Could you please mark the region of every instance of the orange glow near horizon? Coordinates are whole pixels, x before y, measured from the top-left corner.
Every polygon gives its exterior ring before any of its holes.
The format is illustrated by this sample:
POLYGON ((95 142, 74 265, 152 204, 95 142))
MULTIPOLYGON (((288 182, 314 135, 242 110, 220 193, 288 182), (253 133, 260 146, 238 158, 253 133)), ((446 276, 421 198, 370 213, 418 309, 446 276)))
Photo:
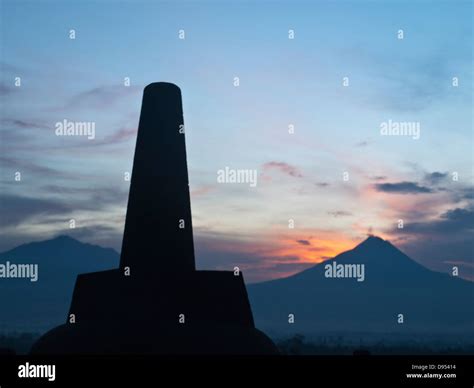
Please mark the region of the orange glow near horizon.
POLYGON ((341 253, 355 247, 358 243, 351 238, 334 232, 323 232, 319 231, 305 235, 291 236, 287 235, 279 237, 275 244, 275 248, 267 254, 273 258, 284 261, 287 257, 294 263, 320 263, 341 253), (296 257, 297 261, 294 260, 296 257))
MULTIPOLYGON (((367 238, 367 230, 360 225, 353 224, 350 234, 332 230, 304 229, 293 230, 289 229, 273 229, 264 234, 257 234, 227 237, 215 235, 207 240, 206 249, 212 251, 237 253, 244 258, 253 258, 249 261, 235 262, 251 282, 268 280, 287 277, 304 270, 314 265, 319 264, 355 247, 367 238)), ((376 232, 375 235, 387 240, 386 234, 376 232)), ((225 266, 219 269, 227 269, 225 266)))

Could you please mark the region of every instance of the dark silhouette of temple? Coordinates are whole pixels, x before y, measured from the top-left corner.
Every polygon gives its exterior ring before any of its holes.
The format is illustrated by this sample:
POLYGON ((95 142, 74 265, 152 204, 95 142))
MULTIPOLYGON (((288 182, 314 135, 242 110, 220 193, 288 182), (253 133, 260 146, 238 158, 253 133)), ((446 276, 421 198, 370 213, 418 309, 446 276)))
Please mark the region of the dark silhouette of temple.
POLYGON ((169 83, 152 83, 145 88, 139 125, 119 269, 78 275, 67 322, 43 335, 33 346, 31 354, 58 353, 83 354, 149 353, 170 354, 268 354, 277 353, 276 347, 268 337, 255 328, 252 314, 242 274, 236 276, 234 272, 212 271, 195 271, 195 264, 183 118, 180 88, 169 83))

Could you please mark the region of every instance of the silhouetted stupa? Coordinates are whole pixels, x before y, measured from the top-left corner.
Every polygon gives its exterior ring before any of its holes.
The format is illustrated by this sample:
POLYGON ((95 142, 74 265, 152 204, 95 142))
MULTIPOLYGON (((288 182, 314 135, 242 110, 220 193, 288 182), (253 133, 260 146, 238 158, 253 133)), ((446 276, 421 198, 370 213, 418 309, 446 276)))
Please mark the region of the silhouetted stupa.
POLYGON ((67 322, 43 335, 34 345, 31 352, 35 354, 55 353, 94 354, 136 353, 187 354, 252 354, 277 353, 276 347, 268 337, 254 327, 253 318, 242 274, 235 276, 234 272, 212 271, 195 271, 192 225, 181 98, 180 88, 170 83, 152 83, 145 88, 139 125, 120 264, 120 269, 78 275, 67 322))

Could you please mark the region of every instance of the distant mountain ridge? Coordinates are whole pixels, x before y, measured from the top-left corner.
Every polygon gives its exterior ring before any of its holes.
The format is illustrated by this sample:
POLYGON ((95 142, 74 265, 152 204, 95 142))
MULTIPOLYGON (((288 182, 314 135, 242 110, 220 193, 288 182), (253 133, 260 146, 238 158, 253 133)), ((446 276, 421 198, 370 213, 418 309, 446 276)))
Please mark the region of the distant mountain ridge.
MULTIPOLYGON (((257 327, 276 337, 294 333, 353 332, 406 332, 413 331, 446 333, 450 332, 474 334, 474 283, 442 273, 434 272, 415 262, 389 242, 375 236, 371 236, 351 250, 344 252, 329 260, 289 277, 247 285, 248 293, 257 327), (356 277, 349 278, 325 277, 327 265, 364 265, 364 281, 358 281, 356 277), (294 324, 288 324, 288 314, 294 314, 294 324), (403 314, 404 324, 398 324, 398 314, 403 314)), ((118 268, 120 255, 115 250, 81 242, 67 236, 59 236, 54 239, 24 244, 0 254, 0 262, 39 264, 39 279, 35 284, 26 279, 0 279, 0 330, 43 331, 64 322, 70 303, 77 274, 118 268)))
POLYGON ((351 250, 344 252, 333 258, 290 277, 249 285, 248 290, 257 326, 276 335, 295 333, 315 333, 325 331, 365 332, 369 331, 386 332, 473 332, 474 316, 473 301, 474 283, 442 273, 431 271, 414 261, 390 243, 378 237, 371 236, 351 250), (335 263, 345 265, 364 265, 365 279, 360 282, 353 278, 343 278, 327 277, 327 268, 335 263), (289 313, 294 315, 294 323, 288 323, 289 313), (404 323, 398 323, 402 317, 404 323))
POLYGON ((43 331, 64 322, 66 318, 77 274, 116 268, 119 262, 119 255, 115 250, 81 242, 67 236, 62 235, 49 240, 24 244, 10 250, 0 253, 0 264, 4 264, 8 261, 14 264, 38 264, 38 282, 32 282, 27 279, 0 279, 0 330, 33 331, 31 330, 43 331))

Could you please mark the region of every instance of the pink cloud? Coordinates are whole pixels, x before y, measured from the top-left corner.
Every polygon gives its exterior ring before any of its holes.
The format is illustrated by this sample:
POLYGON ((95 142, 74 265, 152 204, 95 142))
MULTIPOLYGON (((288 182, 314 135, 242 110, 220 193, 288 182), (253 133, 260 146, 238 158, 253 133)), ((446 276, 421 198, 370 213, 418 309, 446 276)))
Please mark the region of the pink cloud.
POLYGON ((280 162, 273 161, 269 162, 268 162, 263 165, 263 169, 266 170, 275 169, 281 172, 290 176, 299 178, 303 177, 303 175, 299 170, 297 167, 291 165, 284 162, 280 162))

